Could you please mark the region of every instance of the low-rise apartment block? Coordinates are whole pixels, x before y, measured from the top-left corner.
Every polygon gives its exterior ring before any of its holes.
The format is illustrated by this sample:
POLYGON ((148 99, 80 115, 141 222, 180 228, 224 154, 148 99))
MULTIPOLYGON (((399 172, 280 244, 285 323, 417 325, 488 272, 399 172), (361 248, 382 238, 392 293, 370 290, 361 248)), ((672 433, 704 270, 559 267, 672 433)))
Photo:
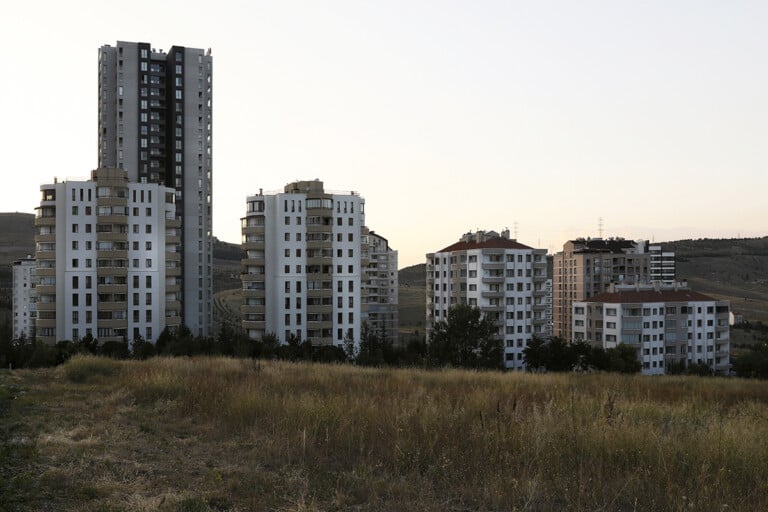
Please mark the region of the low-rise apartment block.
POLYGON ((608 349, 622 343, 636 348, 643 374, 663 374, 671 364, 687 366, 694 364, 706 364, 718 373, 726 373, 730 370, 729 301, 721 301, 676 285, 672 287, 657 285, 651 286, 622 287, 573 304, 573 332, 575 341, 584 341, 608 349))

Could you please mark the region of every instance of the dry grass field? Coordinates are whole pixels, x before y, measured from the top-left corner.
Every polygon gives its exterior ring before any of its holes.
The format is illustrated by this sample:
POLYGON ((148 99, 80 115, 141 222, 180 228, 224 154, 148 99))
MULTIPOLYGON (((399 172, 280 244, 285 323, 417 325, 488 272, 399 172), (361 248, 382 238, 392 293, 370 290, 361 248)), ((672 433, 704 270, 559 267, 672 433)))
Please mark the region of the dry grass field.
POLYGON ((153 359, 142 362, 79 357, 56 369, 0 372, 0 510, 170 511, 457 510, 767 510, 768 502, 768 389, 763 382, 721 379, 559 374, 545 375, 378 369, 226 359, 153 359))

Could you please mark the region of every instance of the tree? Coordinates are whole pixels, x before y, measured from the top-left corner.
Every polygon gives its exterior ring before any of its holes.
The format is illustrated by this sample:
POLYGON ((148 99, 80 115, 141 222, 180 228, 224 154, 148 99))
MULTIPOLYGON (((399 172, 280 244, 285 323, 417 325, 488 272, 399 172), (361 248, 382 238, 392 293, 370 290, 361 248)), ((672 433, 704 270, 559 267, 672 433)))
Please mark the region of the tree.
POLYGON ((139 335, 133 342, 131 348, 131 354, 134 359, 143 360, 147 359, 156 355, 157 351, 155 345, 150 342, 145 340, 139 335))
POLYGON ((575 365, 576 359, 570 346, 560 337, 553 336, 548 343, 548 352, 547 369, 551 371, 562 372, 571 371, 575 365))
POLYGON ((274 358, 280 345, 280 342, 278 338, 275 333, 267 332, 262 337, 259 346, 259 357, 274 358))
POLYGON ((479 309, 468 305, 462 304, 450 307, 447 320, 438 322, 434 325, 428 346, 429 357, 433 364, 469 368, 501 368, 503 353, 502 342, 496 338, 497 327, 491 319, 483 316, 479 309))
POLYGON ((386 339, 384 333, 377 334, 371 330, 367 322, 362 322, 359 349, 356 358, 356 363, 363 365, 374 366, 380 366, 386 363, 391 362, 392 350, 391 344, 386 339), (389 355, 390 361, 387 360, 389 355))
POLYGON ((732 368, 736 375, 740 377, 759 378, 768 378, 768 343, 760 343, 741 351, 739 355, 733 359, 732 368))
POLYGON ((637 349, 629 345, 621 343, 617 347, 608 349, 606 352, 610 362, 609 371, 612 371, 624 373, 638 373, 641 369, 641 364, 637 356, 637 349))
POLYGON ((539 371, 547 369, 548 359, 548 349, 544 340, 536 336, 534 336, 523 351, 526 369, 530 371, 539 371))

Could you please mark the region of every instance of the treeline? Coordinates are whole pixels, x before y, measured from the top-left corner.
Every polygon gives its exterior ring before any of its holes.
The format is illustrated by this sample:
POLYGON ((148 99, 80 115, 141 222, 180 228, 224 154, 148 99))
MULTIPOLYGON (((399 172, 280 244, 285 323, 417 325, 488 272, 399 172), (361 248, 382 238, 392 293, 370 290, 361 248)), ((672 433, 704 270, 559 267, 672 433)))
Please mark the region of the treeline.
MULTIPOLYGON (((396 346, 380 332, 374 332, 364 323, 358 341, 347 335, 343 346, 315 345, 292 336, 282 341, 274 334, 267 334, 259 340, 250 339, 242 329, 225 323, 214 337, 194 336, 185 325, 174 331, 165 329, 154 343, 138 338, 129 345, 127 340, 101 343, 90 335, 76 341, 61 341, 52 346, 36 340, 20 339, 12 340, 9 321, 0 323, 0 368, 34 368, 59 365, 78 353, 86 353, 120 359, 145 359, 156 356, 182 356, 213 355, 245 358, 347 363, 369 366, 412 367, 436 368, 451 367, 474 369, 503 369, 504 350, 501 340, 496 338, 497 327, 493 321, 482 316, 479 309, 464 305, 450 308, 446 319, 435 323, 428 343, 423 335, 416 333, 402 346, 396 346)), ((557 336, 547 341, 535 337, 523 351, 526 370, 540 372, 596 371, 634 373, 642 370, 635 347, 621 344, 608 350, 582 342, 568 344, 557 336)), ((733 373, 738 376, 768 378, 768 339, 762 339, 758 343, 747 348, 733 360, 733 373)), ((687 365, 669 365, 665 370, 669 374, 714 375, 713 369, 704 364, 687 365)), ((768 326, 759 324, 740 327, 754 329, 763 337, 768 331, 768 326)))
POLYGON ((185 325, 174 331, 165 328, 154 344, 139 337, 130 344, 127 340, 100 342, 90 334, 76 341, 64 340, 51 346, 39 340, 23 338, 13 340, 8 322, 1 322, 0 327, 0 368, 38 368, 55 366, 63 363, 76 354, 92 354, 118 359, 136 359, 141 360, 156 356, 169 356, 173 357, 211 355, 244 358, 347 363, 376 366, 402 366, 423 364, 426 359, 425 341, 417 336, 402 349, 395 347, 381 336, 369 331, 365 325, 360 342, 357 346, 351 339, 346 340, 344 346, 314 345, 308 341, 301 341, 295 336, 289 337, 284 343, 274 334, 268 333, 259 340, 250 339, 243 331, 225 324, 214 337, 196 336, 185 325))
POLYGON ((732 358, 732 368, 735 374, 739 376, 754 378, 768 379, 768 325, 758 321, 754 323, 745 322, 732 326, 736 329, 741 329, 748 333, 752 333, 752 336, 755 343, 741 345, 737 356, 732 358))
POLYGON ((638 373, 641 369, 641 364, 637 358, 636 349, 628 345, 620 344, 616 348, 604 349, 600 347, 596 347, 584 342, 567 343, 559 337, 552 337, 548 342, 535 337, 523 351, 527 370, 536 371, 566 372, 571 371, 602 371, 628 373, 638 373))

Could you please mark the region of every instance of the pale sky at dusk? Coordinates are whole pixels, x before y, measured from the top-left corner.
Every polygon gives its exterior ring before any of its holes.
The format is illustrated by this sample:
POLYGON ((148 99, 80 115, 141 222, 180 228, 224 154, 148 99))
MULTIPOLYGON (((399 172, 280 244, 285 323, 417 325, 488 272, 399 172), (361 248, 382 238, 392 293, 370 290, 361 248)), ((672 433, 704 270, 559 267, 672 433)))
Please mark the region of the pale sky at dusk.
POLYGON ((768 209, 768 1, 416 1, 155 1, 155 2, 45 1, 4 3, 0 10, 0 41, 4 53, 0 100, 4 184, 0 189, 0 211, 35 212, 40 184, 68 178, 86 178, 97 163, 97 49, 120 40, 149 42, 160 50, 176 45, 213 49, 213 140, 214 236, 238 244, 247 194, 278 189, 294 179, 321 179, 330 190, 357 190, 366 200, 366 223, 399 251, 401 267, 424 262, 424 254, 448 246, 468 230, 518 228, 518 241, 555 252, 569 238, 598 235, 598 218, 603 217, 604 234, 661 241, 684 238, 767 235, 768 209))

